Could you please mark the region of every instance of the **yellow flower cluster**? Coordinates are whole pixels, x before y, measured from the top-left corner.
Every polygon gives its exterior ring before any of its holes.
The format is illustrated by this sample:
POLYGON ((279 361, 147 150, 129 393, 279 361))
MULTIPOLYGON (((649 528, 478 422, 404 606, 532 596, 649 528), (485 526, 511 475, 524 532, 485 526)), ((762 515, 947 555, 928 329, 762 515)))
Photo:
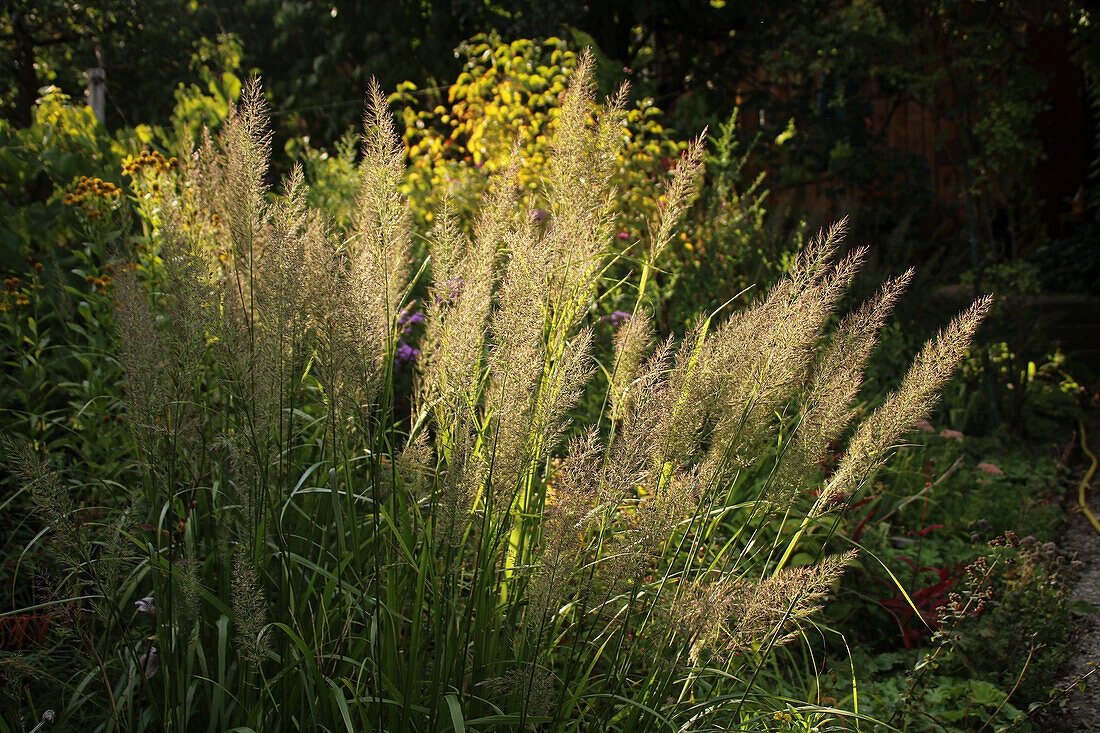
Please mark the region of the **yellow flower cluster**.
POLYGON ((101 218, 117 205, 122 190, 114 184, 96 177, 80 176, 73 191, 64 195, 63 204, 70 206, 80 206, 88 218, 93 220, 101 218))
POLYGON ((16 276, 4 277, 3 283, 4 287, 3 295, 0 298, 0 312, 8 310, 13 306, 21 306, 30 304, 27 291, 22 286, 20 278, 16 276))
POLYGON ((121 189, 111 183, 98 178, 90 178, 82 175, 78 180, 74 191, 65 195, 63 202, 67 205, 83 204, 86 199, 96 199, 119 196, 121 189))
POLYGON ((111 273, 115 270, 111 264, 105 265, 106 274, 99 276, 87 275, 85 278, 86 281, 96 287, 99 292, 105 292, 111 284, 113 280, 111 273))
MULTIPOLYGON (((475 193, 489 175, 506 167, 513 144, 518 142, 522 158, 518 174, 526 202, 539 195, 539 181, 544 179, 561 100, 578 57, 562 39, 550 38, 538 44, 527 39, 505 44, 493 36, 480 36, 461 48, 467 63, 455 83, 448 88, 446 103, 427 109, 418 108, 418 91, 410 81, 400 85, 390 101, 403 104, 404 140, 410 162, 405 191, 413 201, 414 215, 429 224, 442 192, 447 191, 463 215, 466 201, 477 200, 475 193)), ((624 231, 618 234, 623 246, 646 236, 647 222, 657 216, 659 192, 683 146, 673 140, 654 118, 660 112, 646 99, 627 111, 622 133, 626 143, 621 153, 622 167, 614 182, 624 231)))
POLYGON ((162 173, 179 168, 179 160, 174 156, 166 159, 158 150, 146 150, 136 157, 126 157, 122 169, 122 174, 134 177, 146 170, 156 173, 162 173))

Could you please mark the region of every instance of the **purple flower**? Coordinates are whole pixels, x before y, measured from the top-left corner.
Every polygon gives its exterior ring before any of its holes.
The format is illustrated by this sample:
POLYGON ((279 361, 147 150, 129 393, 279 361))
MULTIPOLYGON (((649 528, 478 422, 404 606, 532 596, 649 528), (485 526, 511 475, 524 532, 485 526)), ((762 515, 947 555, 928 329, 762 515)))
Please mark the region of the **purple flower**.
POLYGON ((150 647, 149 651, 139 657, 139 663, 144 670, 147 678, 152 678, 159 668, 159 657, 156 647, 150 647))
POLYGON ((414 324, 423 322, 425 319, 424 314, 420 312, 416 312, 408 313, 407 308, 397 317, 397 326, 404 326, 403 333, 410 333, 414 324))
POLYGON ((398 315, 397 320, 397 325, 408 325, 424 321, 424 315, 421 313, 416 311, 409 313, 407 308, 398 315))
POLYGON ((621 239, 627 239, 630 235, 626 232, 621 232, 616 236, 621 239))
POLYGON ((606 322, 610 321, 613 327, 617 327, 626 321, 632 319, 632 314, 617 310, 612 313, 600 317, 601 322, 606 322))
POLYGON ((548 210, 542 209, 537 209, 531 212, 531 217, 537 222, 541 223, 549 214, 548 210))
POLYGON ((144 613, 152 615, 156 614, 155 602, 153 596, 147 596, 135 602, 135 605, 139 613, 144 613))
POLYGON ((412 347, 401 339, 395 353, 395 362, 400 363, 414 363, 420 354, 420 350, 412 347))

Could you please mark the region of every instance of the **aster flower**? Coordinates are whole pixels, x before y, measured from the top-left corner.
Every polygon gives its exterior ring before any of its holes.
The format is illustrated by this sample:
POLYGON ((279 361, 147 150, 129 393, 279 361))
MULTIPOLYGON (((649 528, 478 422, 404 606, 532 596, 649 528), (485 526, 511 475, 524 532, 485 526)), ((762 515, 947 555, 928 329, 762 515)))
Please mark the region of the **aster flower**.
POLYGON ((412 347, 401 339, 395 353, 395 361, 402 364, 415 362, 420 355, 420 350, 412 347))
POLYGON ((617 310, 612 313, 604 315, 600 317, 600 322, 610 322, 613 327, 617 327, 632 318, 632 314, 619 310, 617 310))

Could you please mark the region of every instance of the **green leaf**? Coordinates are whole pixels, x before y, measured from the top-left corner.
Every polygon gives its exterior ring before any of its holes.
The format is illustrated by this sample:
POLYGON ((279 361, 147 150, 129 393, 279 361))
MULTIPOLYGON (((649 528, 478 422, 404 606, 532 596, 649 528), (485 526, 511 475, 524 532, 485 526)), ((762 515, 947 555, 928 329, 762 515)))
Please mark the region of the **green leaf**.
POLYGON ((465 733, 465 727, 463 714, 457 697, 453 692, 444 696, 448 707, 453 729, 456 733, 465 733))

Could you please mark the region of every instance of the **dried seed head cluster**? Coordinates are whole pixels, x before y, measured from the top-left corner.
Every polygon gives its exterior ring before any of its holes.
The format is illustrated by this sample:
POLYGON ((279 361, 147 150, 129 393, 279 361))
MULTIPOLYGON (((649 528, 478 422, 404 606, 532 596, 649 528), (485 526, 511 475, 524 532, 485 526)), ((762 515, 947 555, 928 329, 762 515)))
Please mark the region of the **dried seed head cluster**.
POLYGON ((698 193, 698 186, 706 151, 706 129, 699 136, 689 144, 684 154, 678 162, 671 182, 664 197, 659 215, 658 229, 651 243, 651 261, 659 256, 673 236, 677 224, 698 193))
POLYGON ((862 372, 877 340, 877 336, 898 298, 911 280, 911 270, 885 284, 875 296, 856 311, 844 318, 827 344, 822 355, 813 366, 809 386, 801 400, 799 422, 795 434, 779 460, 776 481, 779 491, 791 496, 806 487, 816 474, 814 467, 831 442, 839 438, 855 415, 851 406, 862 384, 862 372))

